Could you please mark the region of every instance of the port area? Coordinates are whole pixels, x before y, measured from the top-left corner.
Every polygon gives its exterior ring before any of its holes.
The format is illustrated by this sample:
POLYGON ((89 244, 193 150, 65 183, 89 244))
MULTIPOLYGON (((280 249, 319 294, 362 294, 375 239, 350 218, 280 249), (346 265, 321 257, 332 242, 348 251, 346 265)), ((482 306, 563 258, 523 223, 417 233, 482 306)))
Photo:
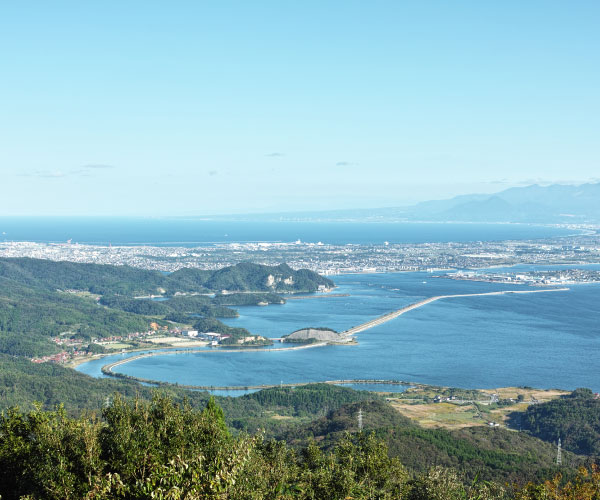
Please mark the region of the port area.
POLYGON ((569 392, 555 389, 536 389, 528 387, 507 387, 503 388, 474 390, 422 385, 416 385, 401 393, 385 394, 387 402, 403 415, 425 428, 457 429, 475 426, 510 428, 518 430, 518 415, 532 405, 546 402, 569 394, 569 392))

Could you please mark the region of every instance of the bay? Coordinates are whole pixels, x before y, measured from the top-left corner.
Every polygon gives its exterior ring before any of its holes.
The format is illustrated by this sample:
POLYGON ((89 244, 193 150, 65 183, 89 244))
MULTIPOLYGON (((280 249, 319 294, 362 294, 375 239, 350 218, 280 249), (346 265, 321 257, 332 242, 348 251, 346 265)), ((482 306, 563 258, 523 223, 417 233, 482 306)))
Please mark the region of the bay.
MULTIPOLYGON (((597 369, 600 346, 599 308, 600 284, 571 285, 568 292, 450 298, 431 303, 357 335, 358 345, 321 347, 297 351, 188 353, 149 357, 119 366, 119 372, 143 378, 185 384, 218 386, 272 384, 347 379, 391 379, 430 384, 471 388, 487 388, 509 386, 573 389, 579 386, 600 390, 600 374, 597 369)), ((274 338, 306 326, 326 326, 340 331, 427 297, 450 294, 477 293, 503 290, 532 289, 525 286, 434 278, 429 273, 390 273, 335 276, 336 293, 349 293, 349 297, 327 297, 296 301, 265 307, 239 307, 240 317, 226 320, 231 326, 243 326, 253 332, 274 338)), ((119 355, 81 365, 80 371, 98 376, 100 367, 119 355)), ((532 266, 519 266, 524 271, 532 266)))

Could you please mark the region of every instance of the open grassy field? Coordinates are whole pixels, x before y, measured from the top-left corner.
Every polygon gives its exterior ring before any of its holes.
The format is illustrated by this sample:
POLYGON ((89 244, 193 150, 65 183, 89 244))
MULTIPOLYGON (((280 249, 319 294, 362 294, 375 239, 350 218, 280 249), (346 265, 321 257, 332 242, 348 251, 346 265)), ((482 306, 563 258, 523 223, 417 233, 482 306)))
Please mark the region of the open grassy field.
POLYGON ((455 429, 473 426, 486 426, 493 422, 505 427, 508 414, 517 411, 525 411, 529 405, 548 401, 566 395, 568 391, 512 387, 481 390, 467 390, 428 386, 418 386, 409 389, 404 393, 389 396, 388 400, 395 409, 405 416, 415 421, 424 428, 438 428, 455 429), (504 403, 500 404, 491 403, 494 395, 504 403), (435 402, 437 396, 441 401, 435 402))
POLYGON ((109 342, 111 343, 106 343, 102 345, 107 349, 115 350, 124 349, 128 349, 132 347, 131 344, 127 343, 119 342, 109 342))

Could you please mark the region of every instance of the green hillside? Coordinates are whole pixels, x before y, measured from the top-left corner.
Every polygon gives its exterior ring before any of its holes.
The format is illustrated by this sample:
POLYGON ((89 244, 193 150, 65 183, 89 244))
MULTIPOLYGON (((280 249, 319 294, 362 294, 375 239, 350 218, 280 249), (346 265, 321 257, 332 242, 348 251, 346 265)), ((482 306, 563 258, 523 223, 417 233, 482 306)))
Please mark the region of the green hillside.
POLYGON ((272 292, 287 292, 292 293, 317 291, 320 285, 330 288, 334 286, 332 281, 306 269, 295 271, 286 264, 271 266, 249 263, 243 263, 213 271, 208 271, 193 269, 182 269, 166 275, 157 271, 144 270, 126 266, 119 266, 63 262, 26 258, 0 258, 0 276, 24 285, 52 290, 79 290, 101 295, 110 294, 130 297, 154 294, 172 295, 178 292, 187 292, 202 293, 225 290, 237 291, 272 292))
POLYGON ((232 335, 230 342, 236 343, 238 338, 250 335, 244 328, 229 328, 215 318, 235 317, 239 314, 228 306, 283 303, 285 299, 273 292, 314 292, 321 286, 334 286, 331 281, 307 270, 294 271, 285 264, 273 267, 245 263, 215 271, 181 270, 166 276, 158 272, 136 269, 131 267, 60 262, 23 258, 0 258, 0 352, 31 357, 53 354, 60 349, 48 339, 59 336, 87 341, 91 339, 125 335, 149 330, 151 322, 166 325, 171 322, 193 325, 203 331, 214 331, 232 335), (160 302, 136 297, 159 294, 166 300, 160 302), (220 293, 226 289, 245 293, 220 293))
POLYGON ((555 444, 560 438, 565 449, 581 454, 600 457, 600 400, 588 389, 577 389, 568 396, 545 403, 529 406, 524 415, 515 414, 511 417, 514 425, 518 425, 532 435, 555 444))
MULTIPOLYGON (((403 464, 404 457, 396 457, 376 431, 345 432, 324 451, 314 440, 292 449, 283 442, 266 439, 261 435, 231 434, 226 425, 223 410, 212 397, 201 409, 195 409, 188 403, 178 404, 166 396, 155 396, 150 402, 140 399, 129 401, 117 397, 98 415, 83 415, 77 418, 69 417, 61 407, 53 411, 9 409, 0 416, 0 494, 3 500, 126 499, 200 499, 354 500, 477 500, 594 500, 600 491, 600 474, 597 469, 581 469, 575 478, 565 485, 565 477, 558 475, 552 481, 516 484, 512 482, 483 480, 478 474, 473 480, 457 469, 435 465, 422 472, 412 470, 403 464)), ((489 455, 508 463, 516 462, 520 452, 498 452, 489 455)), ((447 450, 462 445, 463 455, 470 449, 465 445, 449 438, 445 442, 447 450)), ((341 417, 354 411, 356 405, 343 407, 336 413, 341 417)), ((389 425, 394 421, 390 414, 377 419, 380 424, 389 425)), ((378 403, 360 403, 374 412, 378 403)), ((534 463, 534 457, 526 457, 523 462, 534 463)), ((470 462, 471 472, 479 468, 470 462)), ((411 446, 418 447, 416 439, 411 446)))
MULTIPOLYGON (((400 414, 388 404, 380 399, 345 405, 312 422, 287 429, 277 437, 296 447, 306 446, 311 440, 315 440, 326 449, 332 449, 349 432, 358 432, 358 411, 362 412, 363 430, 372 432, 385 442, 391 456, 398 457, 411 471, 424 472, 433 466, 451 467, 459 471, 468 481, 477 477, 487 480, 519 482, 550 477, 559 471, 555 465, 556 447, 525 434, 501 429, 494 429, 480 426, 451 431, 443 429, 425 429, 400 414)), ((564 457, 565 463, 572 464, 582 463, 581 457, 567 453, 564 457)), ((574 466, 568 467, 573 472, 574 466)))

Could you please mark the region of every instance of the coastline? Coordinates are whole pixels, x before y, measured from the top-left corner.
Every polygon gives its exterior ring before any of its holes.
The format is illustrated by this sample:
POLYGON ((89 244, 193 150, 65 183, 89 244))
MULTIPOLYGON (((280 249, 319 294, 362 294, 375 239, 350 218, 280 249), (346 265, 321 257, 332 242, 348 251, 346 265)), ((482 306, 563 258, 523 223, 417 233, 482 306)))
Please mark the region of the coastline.
POLYGON ((206 349, 181 346, 174 346, 146 347, 127 350, 121 353, 117 352, 96 354, 90 357, 76 359, 63 364, 63 366, 75 369, 77 367, 85 363, 111 356, 138 352, 145 353, 136 356, 132 356, 120 361, 127 362, 144 357, 161 355, 166 354, 172 354, 172 352, 162 352, 165 351, 178 351, 184 353, 194 353, 198 352, 203 353, 232 352, 261 352, 284 351, 304 349, 314 347, 321 347, 329 344, 325 343, 317 343, 298 346, 279 348, 272 348, 268 349, 260 346, 253 347, 243 346, 225 346, 206 349))
MULTIPOLYGON (((181 347, 166 348, 173 352, 163 352, 165 348, 156 350, 161 352, 149 352, 119 360, 102 366, 101 370, 104 375, 135 380, 139 382, 160 385, 169 383, 140 378, 113 372, 113 368, 130 362, 149 357, 167 354, 188 353, 199 353, 254 352, 269 352, 288 351, 320 347, 330 344, 326 342, 310 344, 305 344, 297 346, 281 348, 246 348, 228 349, 224 348, 208 349, 185 349, 181 347)), ((424 306, 438 300, 461 297, 497 296, 513 294, 525 294, 569 291, 569 288, 553 288, 555 289, 529 290, 512 290, 467 294, 443 295, 431 297, 404 307, 350 328, 339 334, 348 337, 392 320, 407 312, 424 306)), ((242 390, 250 388, 267 388, 275 385, 262 384, 254 386, 224 386, 216 388, 212 386, 205 386, 201 385, 190 387, 196 389, 204 389, 211 387, 216 390, 242 390)))

